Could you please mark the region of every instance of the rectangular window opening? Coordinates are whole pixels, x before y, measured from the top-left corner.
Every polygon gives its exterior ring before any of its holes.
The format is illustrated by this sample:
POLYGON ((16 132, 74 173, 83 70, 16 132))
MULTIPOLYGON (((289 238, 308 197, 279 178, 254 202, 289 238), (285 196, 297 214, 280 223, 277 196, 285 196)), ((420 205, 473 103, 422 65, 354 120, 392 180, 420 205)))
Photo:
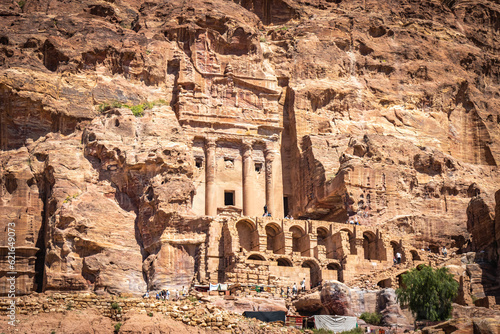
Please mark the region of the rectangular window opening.
POLYGON ((234 206, 234 191, 225 191, 224 194, 224 205, 227 206, 234 206))
POLYGON ((202 168, 203 166, 203 159, 201 158, 196 158, 195 160, 195 164, 198 169, 202 168))
POLYGON ((258 162, 259 163, 255 163, 255 172, 260 173, 262 169, 263 165, 262 163, 258 162))
POLYGON ((225 168, 234 168, 234 159, 229 157, 224 157, 225 168))

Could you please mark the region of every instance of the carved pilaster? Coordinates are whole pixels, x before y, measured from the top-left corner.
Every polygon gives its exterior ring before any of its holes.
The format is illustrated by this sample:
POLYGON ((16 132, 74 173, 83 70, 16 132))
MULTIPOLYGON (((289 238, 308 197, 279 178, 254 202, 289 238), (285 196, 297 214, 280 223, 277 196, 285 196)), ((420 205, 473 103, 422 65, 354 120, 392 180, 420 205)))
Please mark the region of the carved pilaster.
POLYGON ((247 142, 243 142, 243 216, 252 216, 252 194, 254 193, 253 188, 253 182, 252 173, 253 163, 252 154, 253 152, 251 143, 247 142))
POLYGON ((275 159, 276 153, 272 148, 268 147, 265 151, 265 173, 266 195, 266 203, 268 210, 273 216, 277 217, 277 215, 274 198, 275 197, 274 190, 274 178, 273 163, 275 159))
POLYGON ((362 238, 357 238, 356 237, 355 242, 356 253, 358 257, 359 258, 363 259, 365 255, 364 253, 364 249, 363 245, 364 239, 362 238))
POLYGON ((205 178, 206 182, 205 199, 205 214, 209 216, 216 216, 217 212, 216 195, 216 187, 215 183, 216 175, 216 160, 215 153, 216 143, 214 138, 207 138, 205 145, 206 157, 206 174, 205 178))

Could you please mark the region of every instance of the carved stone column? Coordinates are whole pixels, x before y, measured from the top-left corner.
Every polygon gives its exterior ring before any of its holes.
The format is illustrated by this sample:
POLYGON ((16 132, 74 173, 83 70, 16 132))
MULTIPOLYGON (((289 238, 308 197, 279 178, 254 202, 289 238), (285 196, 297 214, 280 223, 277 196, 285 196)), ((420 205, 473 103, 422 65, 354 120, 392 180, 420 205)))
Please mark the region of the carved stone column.
POLYGON ((253 187, 252 168, 253 170, 252 148, 251 144, 245 141, 243 144, 243 216, 250 216, 254 215, 252 208, 252 194, 254 194, 253 187))
POLYGON ((274 183, 273 162, 275 158, 275 151, 268 147, 265 151, 265 174, 266 196, 266 205, 268 210, 274 217, 278 217, 275 209, 274 192, 274 183))
POLYGON ((216 186, 215 182, 216 166, 216 158, 215 153, 216 143, 214 138, 207 138, 205 146, 206 156, 206 173, 205 178, 206 182, 205 197, 205 214, 209 216, 217 216, 216 186))
POLYGON ((283 186, 282 182, 281 159, 280 153, 278 149, 279 145, 277 141, 267 142, 265 153, 266 175, 266 203, 268 210, 272 215, 274 217, 279 218, 283 218, 283 186))

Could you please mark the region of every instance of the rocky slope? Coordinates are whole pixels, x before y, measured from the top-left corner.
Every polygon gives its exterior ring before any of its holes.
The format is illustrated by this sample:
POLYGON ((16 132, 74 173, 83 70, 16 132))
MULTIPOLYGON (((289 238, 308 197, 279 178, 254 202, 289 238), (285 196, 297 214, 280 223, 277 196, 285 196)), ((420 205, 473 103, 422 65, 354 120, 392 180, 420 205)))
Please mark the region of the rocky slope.
MULTIPOLYGON (((192 209, 195 161, 191 153, 193 144, 185 133, 192 130, 190 121, 183 118, 186 110, 198 115, 208 108, 218 108, 229 117, 238 104, 256 103, 250 99, 229 106, 217 97, 226 83, 199 79, 199 73, 224 74, 277 81, 273 90, 247 83, 248 90, 259 96, 279 92, 277 100, 262 108, 269 116, 279 114, 284 193, 292 195, 290 205, 293 216, 342 222, 351 217, 368 224, 415 234, 415 247, 437 250, 444 244, 456 251, 485 251, 482 259, 498 272, 500 255, 500 187, 498 165, 500 161, 500 5, 493 0, 417 1, 268 1, 100 1, 26 0, 0 3, 0 220, 4 223, 15 222, 19 257, 20 291, 64 290, 127 291, 137 294, 164 284, 188 285, 204 265, 197 260, 208 252, 200 246, 210 235, 207 218, 194 215, 192 209)), ((497 295, 498 282, 489 287, 497 295)))

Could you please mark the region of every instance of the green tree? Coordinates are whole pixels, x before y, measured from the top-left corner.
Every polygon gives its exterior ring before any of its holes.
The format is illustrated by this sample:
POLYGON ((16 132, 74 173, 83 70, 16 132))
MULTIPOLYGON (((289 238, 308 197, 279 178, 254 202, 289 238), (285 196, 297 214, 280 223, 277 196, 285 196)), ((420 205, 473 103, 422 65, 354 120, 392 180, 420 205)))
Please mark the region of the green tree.
POLYGON ((449 273, 448 268, 443 267, 435 270, 428 266, 423 265, 411 270, 407 273, 402 275, 402 286, 396 290, 399 301, 404 305, 408 305, 417 320, 428 320, 435 321, 444 320, 450 317, 452 306, 452 300, 456 297, 458 290, 458 283, 453 279, 453 275, 449 273))

